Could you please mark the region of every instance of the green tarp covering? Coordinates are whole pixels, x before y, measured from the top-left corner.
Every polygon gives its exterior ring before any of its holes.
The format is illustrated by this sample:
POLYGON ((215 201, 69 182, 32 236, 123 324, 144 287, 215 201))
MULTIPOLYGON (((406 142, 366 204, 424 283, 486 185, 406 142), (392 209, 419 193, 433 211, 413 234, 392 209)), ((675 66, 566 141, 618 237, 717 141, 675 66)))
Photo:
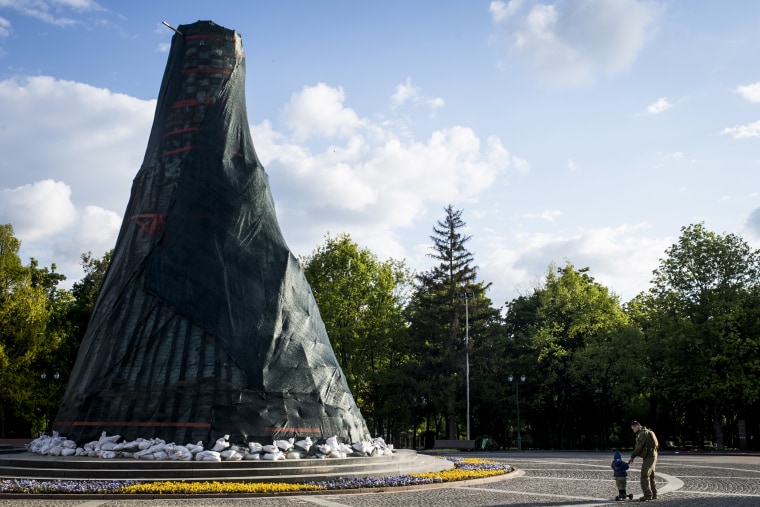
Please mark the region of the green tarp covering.
POLYGON ((366 426, 337 362, 313 296, 298 261, 290 251, 279 228, 267 176, 256 155, 249 129, 244 95, 245 63, 240 34, 207 21, 179 26, 173 38, 144 161, 136 177, 115 250, 53 429, 78 442, 95 439, 104 431, 129 439, 158 437, 179 443, 214 440, 227 433, 232 440, 265 442, 286 437, 324 438, 334 436, 347 443, 370 439, 366 426))

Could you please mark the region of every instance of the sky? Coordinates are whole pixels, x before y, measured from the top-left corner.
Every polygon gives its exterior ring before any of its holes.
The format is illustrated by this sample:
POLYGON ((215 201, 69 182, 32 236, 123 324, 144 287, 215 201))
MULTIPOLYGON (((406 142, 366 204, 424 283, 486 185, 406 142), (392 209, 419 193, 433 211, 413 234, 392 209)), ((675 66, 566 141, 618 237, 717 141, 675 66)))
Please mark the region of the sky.
POLYGON ((83 0, 0 0, 0 223, 12 223, 25 264, 32 257, 66 275, 68 285, 81 278, 80 256, 87 251, 98 257, 114 247, 132 185, 145 152, 173 31, 165 28, 207 19, 241 33, 246 54, 246 102, 254 145, 269 177, 281 230, 295 256, 309 255, 330 236, 346 233, 381 259, 399 259, 418 272, 433 268, 431 233, 449 204, 461 211, 480 280, 492 284, 488 294, 496 307, 537 287, 551 265, 582 268, 626 302, 649 288, 652 274, 685 227, 698 222, 717 234, 736 234, 757 249, 760 241, 760 1, 608 0, 308 1, 195 1, 127 2, 83 0))

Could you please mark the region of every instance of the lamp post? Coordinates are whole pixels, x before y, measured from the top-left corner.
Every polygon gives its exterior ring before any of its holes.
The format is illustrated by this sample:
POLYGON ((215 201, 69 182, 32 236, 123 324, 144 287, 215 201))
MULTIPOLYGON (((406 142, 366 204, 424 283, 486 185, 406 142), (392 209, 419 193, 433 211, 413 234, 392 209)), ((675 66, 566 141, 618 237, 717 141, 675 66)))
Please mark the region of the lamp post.
POLYGON ((465 369, 466 377, 466 440, 470 440, 470 397, 469 374, 469 323, 468 300, 474 297, 474 292, 463 292, 458 295, 465 300, 466 314, 466 335, 465 339, 466 359, 465 369))
POLYGON ((521 431, 520 422, 519 399, 519 382, 525 382, 527 377, 524 375, 520 375, 519 379, 509 373, 508 378, 509 383, 515 381, 516 395, 516 404, 517 426, 517 445, 518 451, 522 451, 521 444, 521 431))
MULTIPOLYGON (((49 380, 46 371, 40 374, 41 381, 47 381, 48 396, 46 401, 45 408, 44 433, 47 434, 49 415, 49 408, 51 393, 51 381, 49 380)), ((53 375, 53 379, 57 381, 60 377, 60 373, 56 372, 53 375)))

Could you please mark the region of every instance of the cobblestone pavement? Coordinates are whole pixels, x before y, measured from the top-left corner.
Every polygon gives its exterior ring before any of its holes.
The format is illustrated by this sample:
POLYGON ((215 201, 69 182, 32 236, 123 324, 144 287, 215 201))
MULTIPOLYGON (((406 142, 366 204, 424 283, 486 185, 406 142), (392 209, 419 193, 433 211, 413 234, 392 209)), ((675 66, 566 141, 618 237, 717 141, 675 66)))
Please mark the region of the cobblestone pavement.
MULTIPOLYGON (((497 506, 565 506, 580 507, 624 504, 612 500, 617 493, 610 466, 613 453, 539 452, 477 454, 516 466, 519 472, 504 480, 476 485, 456 485, 440 488, 380 493, 348 494, 334 494, 273 498, 141 500, 111 499, 86 500, 82 499, 30 499, 0 500, 0 506, 35 507, 198 507, 212 506, 231 507, 314 507, 400 507, 457 506, 474 507, 497 506)), ((740 456, 673 454, 664 454, 659 457, 656 475, 660 498, 652 505, 660 507, 687 505, 691 507, 756 507, 760 505, 760 456, 740 456)), ((634 501, 641 496, 638 468, 641 462, 637 460, 629 471, 628 492, 634 494, 634 501)))

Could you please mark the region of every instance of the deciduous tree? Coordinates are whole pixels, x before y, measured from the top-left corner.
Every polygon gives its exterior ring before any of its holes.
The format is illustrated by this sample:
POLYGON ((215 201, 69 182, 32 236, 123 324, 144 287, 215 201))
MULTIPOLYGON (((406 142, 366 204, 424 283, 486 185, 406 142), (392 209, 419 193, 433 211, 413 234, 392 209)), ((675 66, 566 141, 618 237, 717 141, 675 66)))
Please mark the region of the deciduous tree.
POLYGON ((368 249, 359 247, 347 233, 334 237, 327 236, 324 243, 302 261, 305 273, 314 294, 334 350, 343 370, 350 388, 368 422, 375 433, 385 433, 397 427, 401 415, 395 402, 399 392, 389 392, 384 384, 396 382, 399 372, 389 373, 403 363, 403 348, 398 345, 404 340, 406 324, 403 318, 402 311, 411 281, 409 272, 402 262, 393 260, 381 261, 368 249))
POLYGON ((65 277, 55 272, 55 268, 40 268, 33 258, 28 266, 23 266, 19 257, 20 242, 15 236, 11 224, 0 225, 0 434, 5 435, 6 407, 31 425, 42 415, 52 402, 48 392, 39 388, 40 365, 49 360, 65 335, 67 324, 65 317, 68 300, 66 291, 59 290, 56 285, 65 277))
POLYGON ((649 307, 647 337, 659 345, 657 352, 667 371, 667 383, 662 386, 663 395, 681 404, 699 407, 704 417, 711 421, 718 447, 723 448, 723 426, 730 412, 741 411, 743 404, 756 401, 760 395, 760 330, 757 316, 758 294, 760 287, 760 252, 752 248, 741 238, 732 234, 720 235, 708 230, 701 223, 682 228, 678 242, 671 246, 655 271, 651 289, 646 302, 649 307))

